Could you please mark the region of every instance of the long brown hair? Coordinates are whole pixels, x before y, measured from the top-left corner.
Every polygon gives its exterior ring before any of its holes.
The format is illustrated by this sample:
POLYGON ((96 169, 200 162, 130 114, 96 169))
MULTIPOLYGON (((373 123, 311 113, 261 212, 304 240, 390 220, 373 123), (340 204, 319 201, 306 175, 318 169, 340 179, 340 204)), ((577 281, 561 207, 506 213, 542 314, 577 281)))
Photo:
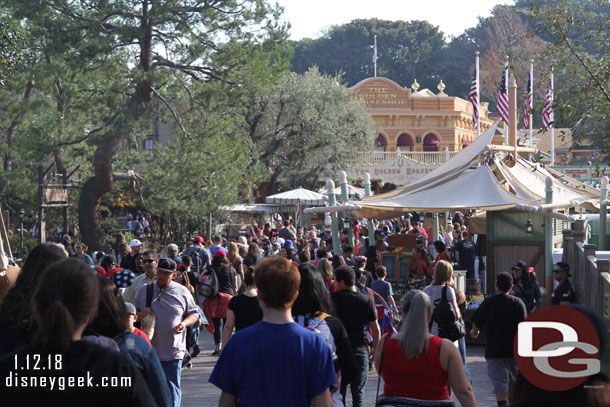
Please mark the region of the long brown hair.
POLYGON ((67 254, 63 246, 52 243, 42 243, 33 248, 28 255, 14 286, 7 294, 0 304, 0 325, 15 330, 21 330, 29 332, 33 329, 33 320, 31 303, 30 301, 44 270, 53 263, 67 258, 67 254))
POLYGON ((239 254, 237 243, 231 242, 228 244, 228 253, 227 257, 232 266, 234 266, 235 262, 239 259, 239 260, 243 260, 239 254))
POLYGON ((117 287, 113 281, 104 277, 97 277, 99 289, 99 300, 96 318, 91 322, 90 326, 95 332, 108 337, 113 338, 123 333, 127 330, 127 315, 124 302, 121 297, 117 297, 117 287))
POLYGON ((80 326, 95 314, 98 305, 99 287, 95 277, 89 266, 79 259, 66 259, 53 264, 45 271, 40 280, 33 297, 34 314, 38 328, 33 338, 32 345, 32 350, 41 354, 64 353, 68 351, 73 340, 74 334, 80 326))

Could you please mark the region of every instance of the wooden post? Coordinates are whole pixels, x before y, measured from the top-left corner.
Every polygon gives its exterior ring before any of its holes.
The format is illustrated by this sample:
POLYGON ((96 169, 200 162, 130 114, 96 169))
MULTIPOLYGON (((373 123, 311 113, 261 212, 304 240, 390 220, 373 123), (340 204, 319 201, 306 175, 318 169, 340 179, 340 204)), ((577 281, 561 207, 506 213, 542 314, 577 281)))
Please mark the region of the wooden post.
POLYGON ((66 205, 63 209, 63 227, 64 233, 68 234, 69 232, 69 204, 68 183, 68 179, 67 170, 65 167, 62 171, 62 181, 64 186, 63 187, 65 190, 67 195, 65 196, 67 197, 66 201, 66 205))
POLYGON ((38 223, 39 243, 46 243, 46 228, 44 204, 44 188, 45 172, 41 164, 38 168, 38 223))

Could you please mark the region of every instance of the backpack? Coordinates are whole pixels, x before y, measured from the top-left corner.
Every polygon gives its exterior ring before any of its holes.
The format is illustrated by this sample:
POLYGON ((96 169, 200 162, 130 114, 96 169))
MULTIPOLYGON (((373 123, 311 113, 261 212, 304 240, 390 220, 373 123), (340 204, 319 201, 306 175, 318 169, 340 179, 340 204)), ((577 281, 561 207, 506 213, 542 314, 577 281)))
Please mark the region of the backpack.
POLYGON ((189 250, 188 255, 191 259, 192 265, 191 264, 191 269, 199 273, 203 270, 204 266, 201 259, 200 253, 200 249, 196 246, 192 246, 189 250))
POLYGON ((456 321, 456 314, 451 303, 447 299, 446 293, 448 288, 449 287, 445 286, 442 289, 442 297, 434 301, 435 308, 432 315, 432 320, 438 324, 438 335, 439 337, 448 339, 453 342, 465 336, 465 326, 462 319, 456 321))
POLYGON ((202 274, 199 278, 199 282, 198 293, 202 296, 206 298, 213 298, 218 294, 219 290, 219 283, 216 274, 212 269, 208 268, 206 272, 202 274))
POLYGON ((336 353, 337 350, 333 335, 330 328, 325 320, 329 315, 325 313, 321 312, 313 316, 297 316, 296 321, 298 324, 311 331, 322 336, 324 340, 329 346, 332 352, 333 362, 336 374, 337 381, 335 387, 331 389, 331 393, 334 393, 338 391, 340 387, 340 381, 341 375, 338 362, 338 357, 336 353))

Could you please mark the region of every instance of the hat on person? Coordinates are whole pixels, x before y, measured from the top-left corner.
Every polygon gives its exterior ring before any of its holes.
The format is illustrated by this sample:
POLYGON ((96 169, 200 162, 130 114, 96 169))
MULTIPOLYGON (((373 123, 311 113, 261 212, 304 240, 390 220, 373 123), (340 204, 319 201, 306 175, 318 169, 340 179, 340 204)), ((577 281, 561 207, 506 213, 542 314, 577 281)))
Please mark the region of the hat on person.
POLYGON ((226 257, 226 254, 224 250, 220 249, 219 249, 215 251, 214 257, 222 257, 222 258, 226 257))
POLYGON ((126 302, 125 305, 126 313, 129 315, 137 315, 136 307, 131 303, 130 302, 126 302))
POLYGON ((142 246, 142 242, 141 241, 137 239, 132 239, 130 243, 130 247, 137 247, 142 246))
POLYGON ((356 256, 355 260, 355 264, 358 265, 359 265, 363 264, 367 262, 367 258, 363 256, 356 256))
POLYGON ((126 288, 132 285, 135 279, 135 273, 130 270, 126 269, 124 269, 117 272, 114 277, 114 281, 117 286, 121 288, 126 288))
POLYGON ((285 243, 285 240, 282 238, 277 238, 275 243, 279 245, 281 245, 285 243))
POLYGON ((291 250, 295 248, 294 247, 292 240, 286 240, 284 244, 284 246, 287 250, 291 250))
POLYGON ((517 260, 511 268, 511 270, 518 269, 522 271, 525 271, 527 268, 527 266, 525 262, 521 260, 517 260))
POLYGON ((195 243, 204 243, 205 241, 203 237, 198 235, 198 236, 193 237, 192 242, 195 243))
POLYGON ((176 262, 171 259, 167 258, 163 258, 158 261, 157 269, 161 269, 170 271, 175 272, 177 268, 176 262))
POLYGON ((387 236, 386 235, 384 232, 382 232, 378 234, 380 235, 379 236, 383 238, 387 236))
POLYGON ((561 261, 556 263, 556 266, 562 269, 567 272, 568 276, 570 276, 570 265, 565 262, 561 261))

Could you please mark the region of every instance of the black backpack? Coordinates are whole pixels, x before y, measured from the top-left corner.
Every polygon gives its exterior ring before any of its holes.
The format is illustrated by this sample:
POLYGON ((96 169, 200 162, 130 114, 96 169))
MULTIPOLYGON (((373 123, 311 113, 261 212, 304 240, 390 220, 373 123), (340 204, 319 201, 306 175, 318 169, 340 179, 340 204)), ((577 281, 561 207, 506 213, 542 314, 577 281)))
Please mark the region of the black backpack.
POLYGON ((462 319, 456 321, 456 314, 451 303, 447 299, 446 294, 448 287, 444 286, 442 290, 442 297, 434 301, 435 307, 432 316, 432 320, 438 324, 438 335, 439 337, 448 339, 453 342, 465 336, 465 326, 462 319))

